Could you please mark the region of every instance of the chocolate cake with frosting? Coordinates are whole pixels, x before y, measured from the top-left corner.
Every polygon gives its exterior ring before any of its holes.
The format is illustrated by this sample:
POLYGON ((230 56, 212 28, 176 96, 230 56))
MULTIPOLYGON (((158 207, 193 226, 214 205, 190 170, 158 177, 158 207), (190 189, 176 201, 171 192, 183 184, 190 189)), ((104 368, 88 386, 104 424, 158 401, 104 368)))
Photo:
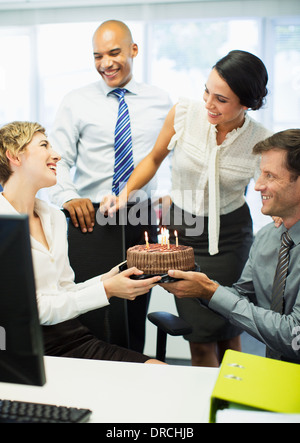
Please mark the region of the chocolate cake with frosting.
POLYGON ((185 246, 181 245, 177 246, 171 244, 169 247, 158 244, 149 244, 149 246, 143 245, 139 245, 129 248, 127 252, 127 264, 128 268, 135 267, 144 272, 144 274, 157 275, 165 274, 170 270, 190 271, 195 269, 195 264, 194 251, 192 247, 185 246))

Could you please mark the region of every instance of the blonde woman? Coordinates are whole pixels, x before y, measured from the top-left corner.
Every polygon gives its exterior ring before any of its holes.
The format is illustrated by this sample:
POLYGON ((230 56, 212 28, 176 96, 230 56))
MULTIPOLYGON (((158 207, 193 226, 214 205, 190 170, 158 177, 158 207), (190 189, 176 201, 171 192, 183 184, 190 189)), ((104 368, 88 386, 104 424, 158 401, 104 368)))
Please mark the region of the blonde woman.
POLYGON ((136 267, 119 274, 117 266, 108 273, 79 284, 74 284, 74 274, 69 263, 67 241, 67 226, 64 214, 35 197, 39 190, 56 184, 56 168, 60 157, 52 148, 46 136, 44 128, 37 123, 23 122, 14 122, 0 128, 0 182, 4 189, 0 196, 0 214, 28 214, 29 220, 40 322, 43 326, 45 350, 47 355, 104 360, 129 361, 143 363, 158 363, 158 362, 138 353, 102 342, 92 336, 88 329, 82 326, 76 318, 83 313, 108 305, 111 297, 120 297, 132 300, 150 290, 161 279, 155 278, 145 281, 136 281, 129 278, 132 274, 140 274, 136 267))

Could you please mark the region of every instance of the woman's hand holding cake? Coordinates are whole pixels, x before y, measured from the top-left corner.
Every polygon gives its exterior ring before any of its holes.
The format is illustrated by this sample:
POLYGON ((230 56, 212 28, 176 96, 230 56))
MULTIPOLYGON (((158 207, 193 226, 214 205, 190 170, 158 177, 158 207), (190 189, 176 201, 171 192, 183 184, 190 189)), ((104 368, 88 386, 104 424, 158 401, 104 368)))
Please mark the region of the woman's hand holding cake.
POLYGON ((114 276, 110 278, 102 280, 103 282, 106 293, 108 299, 115 296, 132 301, 136 299, 136 297, 147 293, 158 283, 161 281, 161 277, 157 276, 148 279, 142 280, 134 280, 129 278, 133 275, 142 275, 143 272, 134 267, 133 267, 114 276))

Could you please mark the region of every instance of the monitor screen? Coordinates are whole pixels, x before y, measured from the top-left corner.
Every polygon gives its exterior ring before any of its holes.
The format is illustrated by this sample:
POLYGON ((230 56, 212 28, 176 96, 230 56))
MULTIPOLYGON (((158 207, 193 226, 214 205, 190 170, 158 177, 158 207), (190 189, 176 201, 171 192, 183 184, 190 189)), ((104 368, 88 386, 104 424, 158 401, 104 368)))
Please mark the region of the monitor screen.
POLYGON ((16 383, 41 386, 45 384, 45 373, 43 356, 44 354, 42 332, 39 321, 31 250, 28 217, 24 215, 10 216, 0 216, 0 382, 16 383))

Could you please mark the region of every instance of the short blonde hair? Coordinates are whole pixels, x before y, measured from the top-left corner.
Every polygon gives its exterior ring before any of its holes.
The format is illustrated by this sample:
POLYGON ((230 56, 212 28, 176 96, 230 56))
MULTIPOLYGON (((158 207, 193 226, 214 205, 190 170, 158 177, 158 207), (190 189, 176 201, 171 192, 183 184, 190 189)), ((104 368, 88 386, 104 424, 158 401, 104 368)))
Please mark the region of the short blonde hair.
POLYGON ((17 121, 11 123, 4 126, 0 129, 0 182, 3 187, 13 173, 10 167, 9 161, 6 155, 7 150, 14 156, 16 156, 21 153, 25 151, 26 147, 32 140, 34 135, 38 132, 47 135, 45 130, 39 123, 25 122, 21 122, 17 121))

